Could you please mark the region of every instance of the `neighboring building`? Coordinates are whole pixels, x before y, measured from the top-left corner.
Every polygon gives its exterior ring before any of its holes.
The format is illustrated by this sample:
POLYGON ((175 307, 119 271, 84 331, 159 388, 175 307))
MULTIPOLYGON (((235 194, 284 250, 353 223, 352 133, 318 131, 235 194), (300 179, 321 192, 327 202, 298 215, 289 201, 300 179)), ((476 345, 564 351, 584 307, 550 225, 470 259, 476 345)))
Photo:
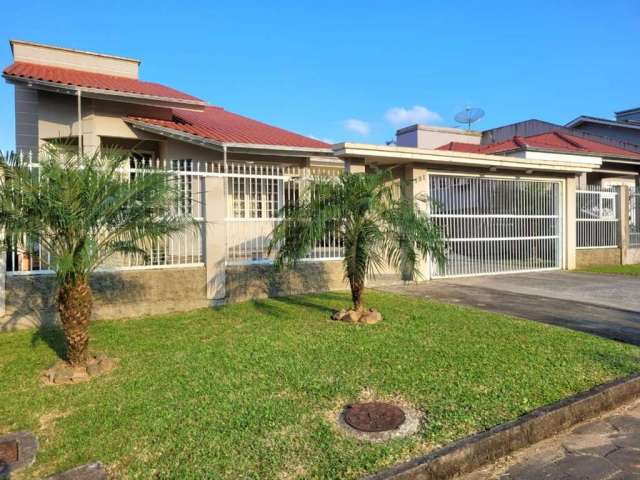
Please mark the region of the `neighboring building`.
MULTIPOLYGON (((633 109, 620 112, 616 112, 616 121, 583 116, 570 122, 565 126, 536 119, 531 119, 481 131, 470 131, 458 128, 448 128, 420 125, 415 125, 399 129, 396 133, 397 145, 437 149, 448 143, 463 144, 457 147, 459 151, 480 152, 488 152, 492 149, 467 148, 463 145, 488 146, 505 142, 512 142, 514 138, 530 138, 549 133, 555 133, 584 142, 586 152, 595 144, 610 146, 605 152, 614 155, 602 155, 604 163, 597 173, 579 176, 579 185, 623 185, 634 186, 639 184, 640 176, 640 109, 633 109)), ((562 144, 572 146, 567 142, 560 142, 559 146, 562 150, 562 144)), ((573 149, 575 154, 580 149, 573 149)))
POLYGON ((416 124, 397 130, 396 135, 396 145, 402 147, 413 147, 425 149, 434 149, 446 143, 454 141, 477 145, 481 143, 482 137, 480 132, 466 130, 458 128, 451 128, 416 124))
POLYGON ((616 112, 615 113, 615 120, 601 118, 589 116, 581 116, 567 123, 566 127, 586 134, 603 138, 618 142, 618 145, 629 150, 640 152, 640 108, 635 108, 616 112))
POLYGON ((517 135, 499 142, 479 145, 475 145, 458 142, 453 142, 440 146, 437 150, 443 150, 506 156, 524 158, 539 161, 566 161, 570 159, 574 161, 582 161, 588 158, 598 160, 601 165, 598 169, 581 177, 585 183, 591 185, 598 184, 603 186, 620 185, 624 184, 632 187, 636 185, 638 174, 637 167, 640 163, 640 153, 632 152, 612 145, 554 130, 549 132, 526 136, 517 135))

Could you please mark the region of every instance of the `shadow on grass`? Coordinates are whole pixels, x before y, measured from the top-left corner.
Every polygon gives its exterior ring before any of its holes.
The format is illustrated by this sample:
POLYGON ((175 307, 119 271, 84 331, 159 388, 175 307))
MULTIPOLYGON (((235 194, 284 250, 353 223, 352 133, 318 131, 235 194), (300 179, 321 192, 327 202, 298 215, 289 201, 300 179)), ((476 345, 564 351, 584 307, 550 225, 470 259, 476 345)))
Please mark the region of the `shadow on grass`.
POLYGON ((345 304, 345 308, 349 306, 349 300, 344 293, 334 292, 324 292, 326 293, 312 295, 308 294, 291 296, 275 297, 264 299, 250 301, 254 308, 262 314, 272 318, 280 318, 290 316, 295 311, 295 307, 299 307, 319 313, 329 318, 336 309, 326 303, 340 302, 345 304))
POLYGON ((40 342, 43 342, 49 346, 56 354, 60 359, 66 361, 66 351, 64 339, 64 334, 62 328, 55 326, 46 326, 38 329, 32 334, 31 341, 32 347, 36 347, 40 342))

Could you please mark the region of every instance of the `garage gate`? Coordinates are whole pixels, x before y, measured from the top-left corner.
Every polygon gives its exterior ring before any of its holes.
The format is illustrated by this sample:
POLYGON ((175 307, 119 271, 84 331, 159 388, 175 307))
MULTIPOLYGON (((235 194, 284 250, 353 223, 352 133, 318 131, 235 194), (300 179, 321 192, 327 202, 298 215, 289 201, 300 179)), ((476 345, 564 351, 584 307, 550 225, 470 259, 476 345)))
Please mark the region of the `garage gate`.
POLYGON ((478 177, 429 174, 429 180, 431 217, 441 228, 446 239, 447 261, 443 268, 431 265, 433 278, 537 271, 558 269, 562 266, 561 211, 561 185, 559 181, 526 180, 510 178, 478 177))

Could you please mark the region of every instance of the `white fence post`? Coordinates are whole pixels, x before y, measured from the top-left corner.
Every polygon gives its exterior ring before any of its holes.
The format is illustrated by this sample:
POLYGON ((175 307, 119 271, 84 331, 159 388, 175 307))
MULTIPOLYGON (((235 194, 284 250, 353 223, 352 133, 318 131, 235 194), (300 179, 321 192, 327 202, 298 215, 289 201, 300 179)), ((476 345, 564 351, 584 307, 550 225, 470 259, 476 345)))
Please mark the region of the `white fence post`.
POLYGON ((207 298, 216 301, 224 300, 226 293, 225 285, 226 279, 225 265, 226 255, 226 224, 225 220, 226 204, 225 186, 226 178, 222 177, 205 177, 204 182, 205 209, 204 240, 204 251, 206 271, 207 298))
MULTIPOLYGON (((409 199, 417 204, 417 206, 424 214, 430 214, 429 201, 429 191, 428 193, 429 184, 427 170, 423 167, 411 165, 405 168, 405 179, 407 187, 405 194, 409 199)), ((419 267, 420 272, 422 277, 421 280, 431 280, 431 258, 422 258, 419 267)))
POLYGON ((578 181, 578 177, 570 177, 566 179, 565 197, 564 201, 565 215, 565 268, 568 270, 575 270, 577 267, 577 209, 576 205, 577 199, 577 195, 576 191, 578 181))
POLYGON ((0 317, 6 313, 6 258, 7 252, 3 246, 4 236, 4 232, 0 230, 0 250, 0 317))
POLYGON ((623 266, 626 262, 627 250, 629 247, 629 187, 624 185, 619 187, 619 196, 618 200, 619 206, 619 220, 618 225, 619 233, 618 231, 620 252, 620 261, 623 266))

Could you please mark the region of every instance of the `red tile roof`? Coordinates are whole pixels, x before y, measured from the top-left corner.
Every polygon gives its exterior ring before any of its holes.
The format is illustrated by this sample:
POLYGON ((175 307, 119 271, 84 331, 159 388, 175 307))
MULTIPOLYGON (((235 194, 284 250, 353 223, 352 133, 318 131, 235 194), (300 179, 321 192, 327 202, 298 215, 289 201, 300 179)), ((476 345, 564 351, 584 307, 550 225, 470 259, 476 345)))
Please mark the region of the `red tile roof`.
POLYGON ((4 69, 3 74, 7 76, 50 82, 60 84, 141 95, 158 97, 192 103, 201 103, 204 107, 204 102, 197 98, 174 89, 157 83, 143 81, 131 78, 77 70, 22 62, 16 62, 4 69))
POLYGON ((470 153, 491 154, 497 154, 522 150, 539 150, 569 153, 596 154, 608 157, 619 157, 640 159, 640 154, 614 146, 588 139, 564 133, 555 131, 526 137, 515 136, 505 141, 493 144, 477 145, 453 142, 441 146, 436 149, 470 153))
POLYGON ((129 117, 130 120, 141 122, 149 125, 167 128, 222 143, 234 143, 268 145, 294 147, 327 149, 331 146, 323 142, 282 129, 227 111, 219 107, 207 106, 203 112, 190 111, 181 109, 173 109, 174 116, 172 120, 165 120, 142 117, 129 117))

